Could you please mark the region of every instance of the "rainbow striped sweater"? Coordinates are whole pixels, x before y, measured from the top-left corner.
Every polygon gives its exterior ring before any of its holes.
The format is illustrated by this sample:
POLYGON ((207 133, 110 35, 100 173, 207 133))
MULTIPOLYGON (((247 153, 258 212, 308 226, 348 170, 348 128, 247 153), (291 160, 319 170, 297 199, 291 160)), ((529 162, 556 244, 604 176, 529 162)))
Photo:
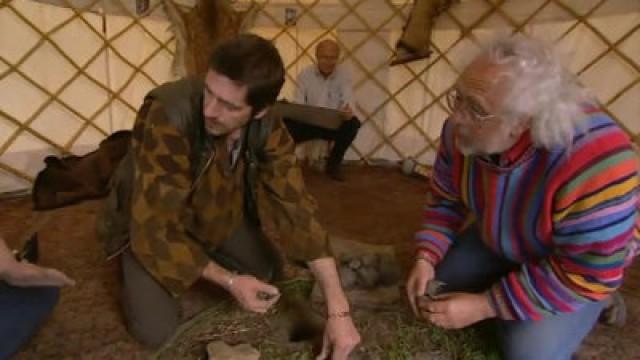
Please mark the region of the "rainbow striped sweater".
POLYGON ((469 215, 475 218, 484 243, 498 254, 521 265, 517 270, 505 275, 487 291, 499 318, 507 320, 535 320, 561 312, 573 312, 587 302, 600 301, 621 285, 624 269, 637 254, 640 237, 640 189, 638 173, 638 159, 626 134, 605 114, 592 109, 586 130, 575 136, 571 150, 550 151, 534 147, 528 132, 510 149, 500 156, 500 167, 480 156, 463 156, 454 146, 453 127, 449 120, 444 126, 421 229, 416 235, 418 251, 437 264, 443 257, 469 215))

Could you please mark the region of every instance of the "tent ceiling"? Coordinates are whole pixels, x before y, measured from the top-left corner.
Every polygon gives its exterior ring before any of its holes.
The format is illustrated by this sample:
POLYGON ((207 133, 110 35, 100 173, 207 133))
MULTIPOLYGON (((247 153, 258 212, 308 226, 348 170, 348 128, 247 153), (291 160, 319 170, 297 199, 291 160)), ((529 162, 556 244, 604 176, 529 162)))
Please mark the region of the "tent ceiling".
MULTIPOLYGON (((145 0, 32 0, 62 7, 72 7, 78 9, 85 9, 90 8, 94 10, 104 7, 106 12, 110 14, 135 14, 137 1, 145 0)), ((342 6, 343 0, 231 0, 230 2, 240 8, 246 8, 249 4, 254 3, 275 7, 299 7, 312 6, 316 8, 342 6)), ((604 16, 627 13, 637 9, 637 0, 607 0, 607 4, 603 11, 599 11, 597 15, 604 16)), ((562 0, 563 4, 581 14, 587 14, 600 0, 562 0)), ((465 12, 473 13, 485 9, 487 3, 498 3, 500 0, 459 0, 465 12)), ((358 9, 366 11, 376 11, 379 5, 377 1, 364 1, 359 4, 358 9)), ((522 15, 526 10, 526 4, 532 2, 529 0, 513 0, 504 2, 510 7, 523 9, 522 15)), ((197 0, 173 0, 177 5, 187 8, 193 7, 197 0)), ((391 0, 387 2, 400 7, 413 2, 412 0, 391 0)), ((556 20, 567 17, 566 13, 559 13, 554 17, 550 16, 548 20, 556 20)), ((149 0, 149 8, 154 8, 156 4, 165 0, 149 0)), ((512 15, 518 16, 517 10, 512 15)))
MULTIPOLYGON (((290 96, 299 70, 313 61, 313 45, 322 37, 335 37, 344 45, 343 62, 353 70, 356 94, 363 126, 347 156, 351 159, 383 158, 392 161, 412 156, 422 163, 433 163, 442 122, 448 116, 443 96, 465 64, 485 41, 497 32, 519 31, 554 42, 569 54, 568 65, 594 92, 614 119, 619 122, 636 142, 640 144, 640 102, 640 0, 464 0, 437 19, 432 40, 434 54, 430 59, 390 68, 388 62, 411 5, 401 0, 263 0, 252 31, 273 40, 283 56, 287 69, 287 80, 282 96, 290 96), (298 8, 298 22, 292 26, 284 25, 284 7, 298 8)), ((169 68, 175 52, 175 41, 158 0, 152 0, 153 14, 140 17, 123 16, 110 10, 105 13, 71 11, 65 7, 47 5, 42 2, 76 7, 107 4, 107 9, 133 9, 131 0, 126 7, 115 6, 117 0, 86 1, 40 0, 0 0, 0 34, 14 34, 10 37, 0 36, 0 188, 27 187, 41 166, 44 155, 87 152, 110 132, 129 127, 144 94, 155 85, 171 79, 169 68)), ((246 7, 249 1, 235 1, 238 7, 246 7)), ((178 0, 179 4, 190 5, 186 0, 178 0)))

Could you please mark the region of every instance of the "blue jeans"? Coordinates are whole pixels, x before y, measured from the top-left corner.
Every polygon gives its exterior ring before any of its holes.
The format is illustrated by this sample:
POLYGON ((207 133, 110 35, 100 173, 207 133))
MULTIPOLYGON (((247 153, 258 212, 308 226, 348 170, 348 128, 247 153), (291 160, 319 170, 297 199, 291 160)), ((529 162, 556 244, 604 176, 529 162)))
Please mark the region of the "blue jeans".
MULTIPOLYGON (((573 313, 562 313, 536 321, 514 321, 498 320, 498 335, 501 346, 503 358, 509 360, 569 360, 576 351, 586 336, 594 326, 605 304, 601 302, 590 303, 573 313)), ((478 235, 476 228, 472 227, 458 237, 443 260, 436 268, 436 278, 447 283, 443 291, 455 291, 480 292, 487 289, 502 276, 508 272, 518 268, 518 264, 509 261, 500 257, 483 244, 478 235)))
POLYGON ((21 346, 26 343, 48 316, 57 302, 59 295, 59 289, 52 287, 28 287, 24 288, 14 287, 0 281, 0 360, 7 359, 18 351, 21 346))

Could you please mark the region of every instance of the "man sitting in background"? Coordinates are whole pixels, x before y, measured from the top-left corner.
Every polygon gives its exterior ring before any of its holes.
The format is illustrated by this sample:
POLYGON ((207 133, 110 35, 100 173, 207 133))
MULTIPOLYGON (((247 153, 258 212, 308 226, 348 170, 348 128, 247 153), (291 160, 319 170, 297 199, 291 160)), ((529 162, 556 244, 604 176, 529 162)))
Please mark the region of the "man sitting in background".
POLYGON ((447 97, 451 117, 444 125, 422 229, 417 235, 417 257, 407 283, 407 294, 417 316, 445 329, 463 328, 485 319, 497 318, 501 332, 502 352, 505 359, 530 360, 570 359, 622 283, 624 270, 637 254, 640 231, 638 161, 628 137, 554 58, 550 50, 533 40, 517 36, 495 43, 474 60, 464 71, 447 97), (443 294, 433 297, 424 296, 427 285, 434 278, 444 282, 443 294), (461 233, 469 214, 475 222, 461 233))
POLYGON ((304 123, 304 119, 299 119, 284 118, 285 124, 295 143, 299 143, 315 139, 322 139, 334 142, 327 161, 326 172, 333 179, 341 181, 345 179, 341 171, 341 164, 346 151, 356 137, 361 122, 353 115, 353 92, 350 74, 345 67, 336 65, 340 54, 340 48, 335 41, 327 39, 318 43, 316 47, 316 55, 317 65, 311 65, 303 70, 298 76, 295 98, 295 102, 309 105, 334 109, 342 111, 344 120, 337 130, 304 123))

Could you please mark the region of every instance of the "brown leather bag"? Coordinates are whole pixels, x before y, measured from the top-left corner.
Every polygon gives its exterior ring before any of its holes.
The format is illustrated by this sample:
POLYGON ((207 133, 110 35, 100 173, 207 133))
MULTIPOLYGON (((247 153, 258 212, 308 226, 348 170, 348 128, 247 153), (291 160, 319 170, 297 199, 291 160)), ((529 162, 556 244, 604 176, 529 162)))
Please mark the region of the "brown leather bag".
POLYGON ((109 182, 120 161, 126 153, 129 147, 131 135, 131 131, 117 131, 101 142, 97 150, 83 156, 69 156, 61 158, 50 156, 44 159, 46 166, 36 177, 32 191, 32 198, 35 210, 44 210, 58 208, 73 204, 84 200, 103 197, 109 193, 109 182))

